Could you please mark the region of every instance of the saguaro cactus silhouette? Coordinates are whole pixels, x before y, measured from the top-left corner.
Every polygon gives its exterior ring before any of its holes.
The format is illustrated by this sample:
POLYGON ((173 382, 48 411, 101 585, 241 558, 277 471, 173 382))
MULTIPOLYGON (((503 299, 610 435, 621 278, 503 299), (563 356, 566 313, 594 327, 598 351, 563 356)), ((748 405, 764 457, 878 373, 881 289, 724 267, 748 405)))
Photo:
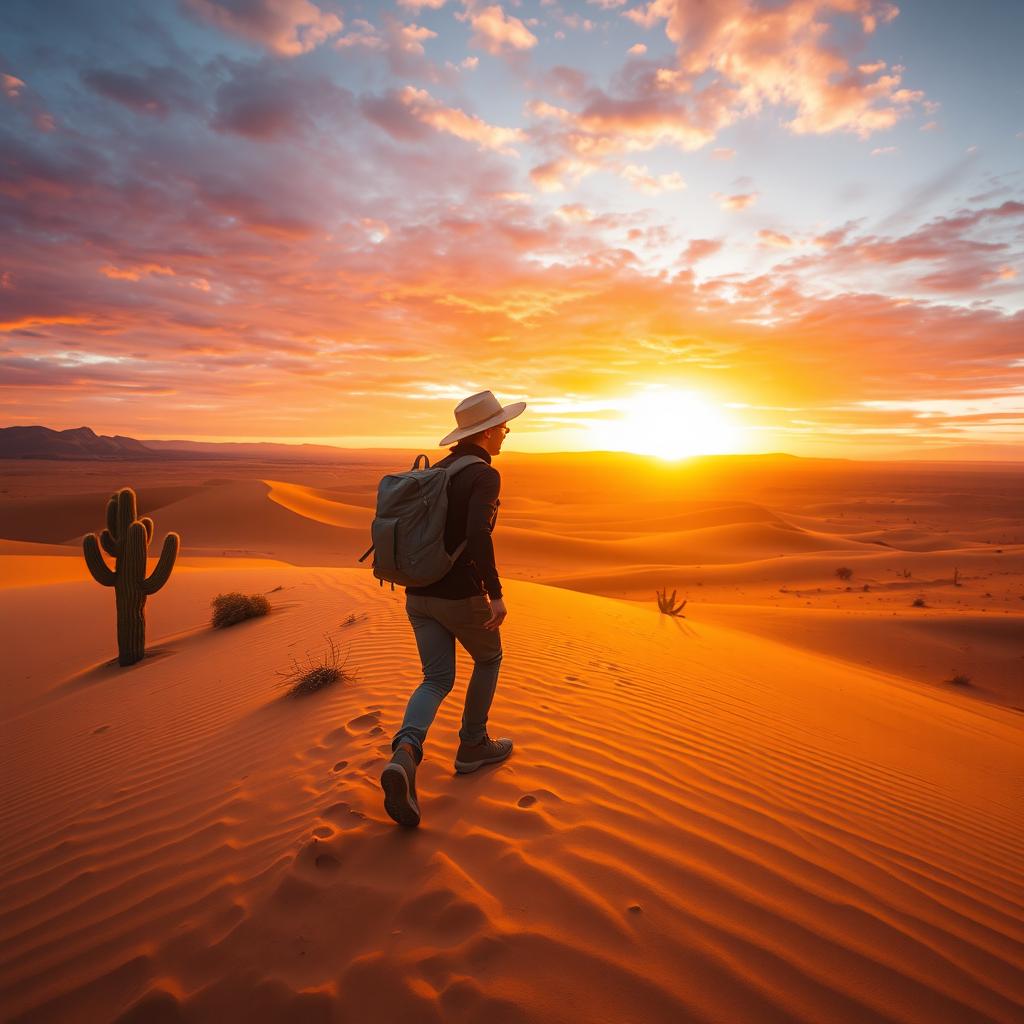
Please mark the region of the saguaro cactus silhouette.
POLYGON ((178 533, 167 533, 158 562, 151 575, 146 577, 147 551, 154 532, 153 520, 147 516, 138 520, 136 495, 131 488, 123 488, 110 498, 106 512, 107 526, 98 537, 89 533, 82 539, 86 563, 94 579, 100 584, 115 589, 119 664, 123 666, 134 664, 145 656, 145 620, 144 609, 146 598, 161 589, 168 580, 177 556, 180 540, 178 533), (115 568, 111 571, 100 551, 100 547, 115 560, 115 568))

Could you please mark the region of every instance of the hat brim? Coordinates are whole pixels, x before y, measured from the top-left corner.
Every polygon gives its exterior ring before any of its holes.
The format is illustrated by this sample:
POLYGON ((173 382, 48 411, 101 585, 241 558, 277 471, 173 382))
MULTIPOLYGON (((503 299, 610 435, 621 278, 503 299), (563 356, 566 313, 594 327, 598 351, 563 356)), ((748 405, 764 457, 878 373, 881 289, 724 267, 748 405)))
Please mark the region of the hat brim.
POLYGON ((458 428, 447 435, 438 442, 438 446, 442 447, 451 443, 473 435, 481 431, 508 421, 520 415, 526 408, 526 402, 516 402, 502 408, 501 412, 478 423, 464 428, 458 428))

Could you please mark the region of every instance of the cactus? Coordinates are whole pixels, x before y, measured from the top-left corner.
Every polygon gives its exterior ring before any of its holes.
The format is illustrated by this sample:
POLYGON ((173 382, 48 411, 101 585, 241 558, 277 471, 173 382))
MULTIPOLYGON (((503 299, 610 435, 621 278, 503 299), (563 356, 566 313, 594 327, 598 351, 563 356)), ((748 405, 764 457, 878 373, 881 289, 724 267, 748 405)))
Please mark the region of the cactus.
POLYGON ((682 617, 682 611, 688 601, 685 599, 677 606, 675 606, 677 591, 673 591, 671 597, 667 597, 667 587, 664 591, 656 591, 659 610, 664 614, 678 617, 682 617))
POLYGON ((132 488, 123 488, 110 498, 106 512, 107 525, 98 538, 93 532, 83 537, 83 548, 86 564, 94 579, 100 584, 114 589, 117 615, 118 662, 123 667, 140 661, 145 655, 145 619, 144 608, 147 597, 161 589, 169 578, 179 549, 180 537, 172 532, 167 534, 158 562, 152 573, 146 577, 147 551, 153 536, 154 524, 150 517, 137 518, 136 496, 132 488), (112 571, 100 551, 100 547, 116 561, 112 571))

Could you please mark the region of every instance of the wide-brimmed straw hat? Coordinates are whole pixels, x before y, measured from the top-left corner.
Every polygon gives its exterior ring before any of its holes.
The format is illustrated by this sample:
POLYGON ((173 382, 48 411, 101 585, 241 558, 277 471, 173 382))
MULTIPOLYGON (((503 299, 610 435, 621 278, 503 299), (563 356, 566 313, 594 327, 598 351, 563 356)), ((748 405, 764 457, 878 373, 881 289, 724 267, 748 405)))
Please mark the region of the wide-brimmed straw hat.
POLYGON ((480 431, 507 421, 520 415, 526 407, 526 402, 515 402, 503 408, 491 391, 487 390, 471 396, 459 403, 455 410, 457 428, 445 436, 438 444, 444 446, 472 435, 480 431))

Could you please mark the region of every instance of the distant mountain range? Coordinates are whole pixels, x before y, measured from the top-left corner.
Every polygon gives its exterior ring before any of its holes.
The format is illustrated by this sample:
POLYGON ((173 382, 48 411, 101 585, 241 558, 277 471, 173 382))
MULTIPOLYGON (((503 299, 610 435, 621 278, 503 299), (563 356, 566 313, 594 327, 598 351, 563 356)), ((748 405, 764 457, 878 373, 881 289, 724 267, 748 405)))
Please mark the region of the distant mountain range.
POLYGON ((42 426, 15 426, 0 429, 0 458, 39 459, 160 459, 162 455, 139 441, 128 437, 97 435, 92 429, 85 427, 58 431, 42 426))
POLYGON ((57 431, 43 426, 14 426, 0 429, 0 459, 87 460, 249 459, 318 462, 339 460, 375 462, 390 451, 406 453, 405 449, 354 449, 350 450, 324 445, 264 443, 199 442, 183 440, 152 440, 144 442, 129 437, 97 435, 89 426, 57 431))

